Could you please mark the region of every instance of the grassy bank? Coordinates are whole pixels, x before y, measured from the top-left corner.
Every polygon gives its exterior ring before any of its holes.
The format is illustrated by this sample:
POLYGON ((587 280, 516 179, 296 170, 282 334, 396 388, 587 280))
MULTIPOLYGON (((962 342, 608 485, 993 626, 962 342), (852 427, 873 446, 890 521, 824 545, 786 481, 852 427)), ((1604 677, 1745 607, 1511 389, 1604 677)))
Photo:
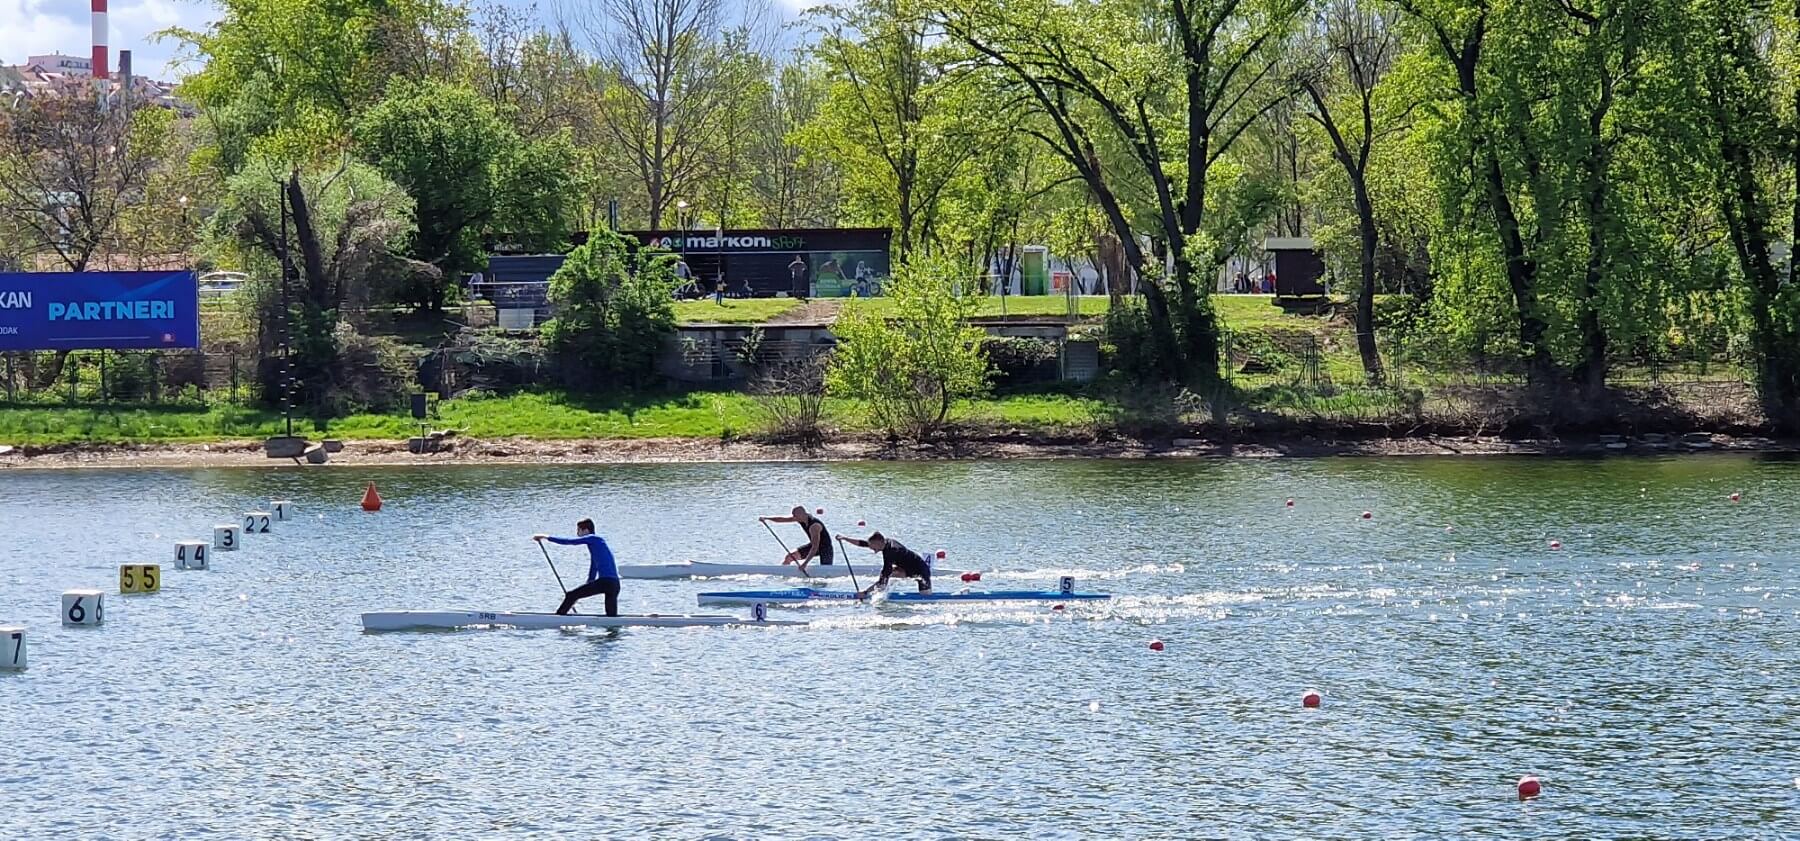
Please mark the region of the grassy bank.
MULTIPOLYGON (((679 395, 608 399, 544 392, 486 398, 439 401, 432 428, 453 428, 481 438, 520 436, 547 439, 721 438, 754 434, 762 425, 755 399, 736 392, 698 392, 679 395)), ((0 443, 16 445, 50 445, 76 443, 196 442, 260 438, 283 433, 284 425, 279 413, 228 406, 152 407, 93 406, 45 407, 0 404, 0 443)), ((969 407, 969 419, 1057 430, 1079 426, 1096 416, 1098 401, 1075 397, 1022 395, 995 398, 969 407)), ((360 414, 332 420, 320 431, 308 419, 295 419, 296 434, 347 439, 404 438, 418 433, 418 425, 404 414, 360 414)), ((855 404, 833 399, 827 406, 831 426, 850 432, 871 431, 855 404)))

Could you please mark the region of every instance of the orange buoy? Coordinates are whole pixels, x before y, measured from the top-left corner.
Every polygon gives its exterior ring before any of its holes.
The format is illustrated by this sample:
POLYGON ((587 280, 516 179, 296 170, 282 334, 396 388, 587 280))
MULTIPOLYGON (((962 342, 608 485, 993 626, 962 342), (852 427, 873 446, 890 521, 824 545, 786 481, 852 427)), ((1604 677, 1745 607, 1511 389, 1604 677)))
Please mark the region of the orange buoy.
POLYGON ((1536 777, 1528 775, 1521 778, 1517 784, 1518 799, 1523 800, 1534 798, 1541 794, 1541 784, 1536 777))
POLYGON ((360 505, 364 511, 371 512, 377 512, 381 510, 382 504, 382 500, 377 491, 375 483, 369 481, 360 505))
POLYGON ((1159 639, 1152 639, 1148 645, 1149 649, 1153 651, 1163 651, 1165 648, 1164 642, 1159 639))
POLYGON ((1319 708, 1322 704, 1322 696, 1317 690, 1309 690, 1303 696, 1302 700, 1304 708, 1319 708))

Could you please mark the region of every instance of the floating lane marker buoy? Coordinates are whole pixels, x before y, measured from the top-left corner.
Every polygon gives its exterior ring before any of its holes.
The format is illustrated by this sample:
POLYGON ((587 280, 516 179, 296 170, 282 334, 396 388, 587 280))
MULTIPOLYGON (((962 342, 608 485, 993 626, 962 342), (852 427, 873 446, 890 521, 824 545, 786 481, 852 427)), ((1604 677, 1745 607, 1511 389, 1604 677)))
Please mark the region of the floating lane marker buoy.
POLYGON ((1303 694, 1302 701, 1304 708, 1320 708, 1322 704, 1322 696, 1317 690, 1310 690, 1303 694))
POLYGON ((28 663, 25 627, 13 625, 0 626, 0 670, 24 670, 28 663))
POLYGON ((291 519, 293 512, 292 502, 284 500, 275 500, 270 503, 271 512, 273 516, 273 520, 277 522, 285 522, 291 519))
POLYGON ((160 566, 155 564, 127 564, 119 566, 119 593, 124 594, 140 593, 147 594, 160 592, 160 566))
POLYGON ((1737 492, 1734 492, 1729 495, 1729 500, 1732 502, 1739 502, 1741 499, 1741 494, 1737 492))
POLYGON ((213 548, 217 551, 236 551, 240 545, 242 531, 239 525, 221 524, 214 527, 214 533, 213 548))
POLYGON ((361 502, 361 508, 366 512, 377 512, 381 510, 382 506, 382 500, 376 489, 375 483, 369 482, 367 486, 361 502))
POLYGON ((1287 498, 1285 502, 1285 507, 1290 508, 1295 507, 1295 500, 1292 498, 1287 498))
POLYGON ((103 595, 100 590, 66 590, 62 595, 62 624, 67 625, 100 625, 103 620, 103 595))
POLYGON ((260 511, 253 511, 243 514, 243 531, 244 535, 257 534, 269 534, 272 529, 273 516, 270 512, 260 511))
POLYGON ((1372 512, 1364 510, 1361 514, 1361 519, 1366 520, 1372 519, 1372 512))
POLYGON ((1554 540, 1554 539, 1549 542, 1549 548, 1554 551, 1562 549, 1562 544, 1560 540, 1554 540))
POLYGON ((1149 642, 1148 646, 1150 650, 1160 652, 1165 650, 1165 645, 1163 641, 1159 639, 1153 639, 1149 642))
POLYGON ((184 541, 176 543, 175 550, 175 560, 177 569, 203 570, 208 568, 208 548, 206 543, 195 541, 184 541))
POLYGON ((1536 777, 1528 775, 1521 778, 1517 784, 1518 797, 1521 801, 1537 797, 1541 794, 1541 784, 1536 777))

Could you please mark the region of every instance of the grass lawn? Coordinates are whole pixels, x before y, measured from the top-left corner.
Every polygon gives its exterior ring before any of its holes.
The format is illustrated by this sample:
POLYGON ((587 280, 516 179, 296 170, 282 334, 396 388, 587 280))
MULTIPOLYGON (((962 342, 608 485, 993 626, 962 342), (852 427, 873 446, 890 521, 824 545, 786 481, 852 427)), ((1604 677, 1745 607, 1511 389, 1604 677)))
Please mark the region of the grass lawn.
MULTIPOLYGON (((983 296, 976 310, 976 317, 986 318, 1009 317, 1067 317, 1069 300, 1063 295, 1042 295, 1038 296, 983 296)), ((1110 305, 1107 296, 1077 296, 1078 313, 1085 317, 1103 317, 1110 305)), ((846 309, 852 307, 869 310, 885 316, 893 310, 893 299, 878 297, 865 299, 851 299, 846 302, 846 309)))
POLYGON ((722 307, 710 298, 700 300, 675 302, 676 322, 683 324, 717 323, 732 324, 746 324, 761 323, 800 307, 800 301, 792 298, 755 298, 737 299, 727 298, 722 307))
MULTIPOLYGON (((714 438, 755 434, 761 426, 758 406, 750 396, 733 392, 705 392, 625 398, 591 398, 554 392, 537 392, 498 397, 439 401, 432 428, 455 428, 475 437, 492 438, 518 435, 544 439, 714 438)), ((43 445, 78 443, 198 442, 231 439, 256 439, 279 434, 285 429, 279 413, 233 406, 116 407, 99 405, 64 407, 0 404, 0 444, 43 445)), ((959 409, 958 418, 1026 427, 1070 428, 1092 423, 1099 402, 1083 397, 1026 394, 1002 396, 959 409)), ((397 439, 417 434, 418 426, 403 412, 378 415, 362 414, 331 420, 323 431, 315 429, 311 420, 295 417, 295 432, 312 438, 397 439)), ((827 402, 828 425, 848 431, 866 431, 870 428, 857 403, 836 399, 827 402)))

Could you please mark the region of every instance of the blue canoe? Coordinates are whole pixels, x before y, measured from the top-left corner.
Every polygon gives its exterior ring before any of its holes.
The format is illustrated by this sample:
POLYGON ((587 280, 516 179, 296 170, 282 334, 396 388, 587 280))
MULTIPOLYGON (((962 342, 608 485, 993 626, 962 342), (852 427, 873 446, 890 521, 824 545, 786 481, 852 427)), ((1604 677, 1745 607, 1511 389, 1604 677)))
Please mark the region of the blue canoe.
MULTIPOLYGON (((889 602, 904 603, 975 602, 992 601, 1038 601, 1055 602, 1101 600, 1110 599, 1112 595, 1103 593, 1065 592, 1057 590, 1037 591, 1017 590, 922 594, 914 592, 891 592, 885 597, 889 602)), ((698 594, 699 605, 737 605, 854 602, 859 600, 856 591, 820 590, 806 588, 773 590, 713 592, 698 594)))

